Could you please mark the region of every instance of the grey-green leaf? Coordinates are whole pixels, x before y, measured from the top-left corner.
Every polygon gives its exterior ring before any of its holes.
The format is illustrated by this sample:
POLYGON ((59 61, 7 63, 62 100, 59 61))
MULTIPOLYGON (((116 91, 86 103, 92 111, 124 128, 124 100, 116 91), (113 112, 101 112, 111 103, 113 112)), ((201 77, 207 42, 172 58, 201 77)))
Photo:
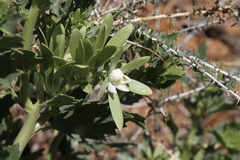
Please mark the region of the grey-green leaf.
POLYGON ((79 30, 75 28, 72 32, 70 38, 69 47, 70 45, 70 52, 72 56, 72 59, 75 60, 76 58, 76 53, 79 46, 79 39, 82 39, 82 35, 80 34, 82 34, 79 30))
POLYGON ((55 56, 63 57, 65 44, 65 30, 63 25, 62 24, 58 24, 55 28, 50 39, 50 43, 49 47, 53 52, 55 56))
POLYGON ((89 39, 85 39, 83 42, 85 52, 84 63, 83 62, 84 65, 88 63, 89 59, 94 55, 94 52, 92 44, 90 40, 89 39))
POLYGON ((77 50, 76 51, 75 59, 72 60, 75 60, 76 64, 84 64, 85 55, 85 51, 83 43, 83 41, 84 40, 80 39, 77 41, 79 45, 78 46, 77 50))
POLYGON ((99 65, 101 65, 107 61, 113 56, 117 49, 117 47, 115 46, 106 46, 108 47, 104 47, 100 52, 100 53, 97 54, 97 59, 96 57, 95 65, 101 66, 99 65))
POLYGON ((114 121, 118 129, 121 130, 123 126, 123 114, 120 101, 117 93, 109 93, 108 95, 110 107, 111 113, 114 121))
POLYGON ((98 93, 98 99, 102 99, 101 98, 103 95, 108 85, 108 76, 102 83, 102 85, 98 93))
POLYGON ((114 55, 113 59, 111 63, 110 68, 108 72, 110 73, 111 71, 115 69, 122 55, 123 51, 123 47, 122 46, 118 47, 118 48, 115 54, 114 55))
POLYGON ((148 95, 152 94, 152 91, 149 87, 142 83, 132 79, 132 81, 128 83, 129 92, 130 91, 140 95, 148 95))
POLYGON ((111 14, 107 14, 102 23, 102 25, 99 32, 97 37, 96 40, 94 48, 95 52, 98 49, 102 49, 104 45, 105 44, 111 30, 113 22, 113 18, 111 14))
POLYGON ((149 61, 150 57, 148 56, 144 57, 142 57, 134 60, 125 65, 124 65, 120 68, 123 73, 126 73, 134 69, 136 69, 145 64, 149 61))
POLYGON ((88 77, 88 76, 90 72, 90 67, 86 65, 74 65, 73 68, 73 70, 77 78, 80 79, 88 77))
POLYGON ((118 47, 123 45, 129 37, 131 34, 133 30, 133 25, 130 24, 126 26, 121 29, 116 33, 114 35, 108 42, 106 46, 113 45, 117 46, 118 47))

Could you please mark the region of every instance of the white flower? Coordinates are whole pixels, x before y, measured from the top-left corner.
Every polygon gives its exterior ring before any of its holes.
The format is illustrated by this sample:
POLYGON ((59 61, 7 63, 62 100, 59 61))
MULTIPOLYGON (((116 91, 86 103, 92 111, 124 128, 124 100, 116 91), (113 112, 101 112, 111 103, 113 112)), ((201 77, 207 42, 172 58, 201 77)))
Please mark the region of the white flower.
POLYGON ((122 91, 129 92, 129 90, 127 86, 125 85, 131 81, 131 80, 128 76, 124 75, 122 71, 119 69, 114 69, 109 75, 108 81, 109 79, 108 86, 108 90, 113 93, 117 93, 116 88, 122 91))

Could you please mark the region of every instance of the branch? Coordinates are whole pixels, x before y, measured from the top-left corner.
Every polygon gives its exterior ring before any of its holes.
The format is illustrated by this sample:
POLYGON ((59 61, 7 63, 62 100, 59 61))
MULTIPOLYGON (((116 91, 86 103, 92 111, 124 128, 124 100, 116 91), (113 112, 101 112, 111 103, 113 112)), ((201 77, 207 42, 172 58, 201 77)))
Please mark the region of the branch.
MULTIPOLYGON (((141 35, 141 34, 148 38, 150 38, 158 45, 163 49, 170 52, 175 56, 182 59, 185 63, 186 62, 199 71, 199 72, 208 77, 212 80, 212 82, 217 84, 220 88, 233 95, 238 101, 239 103, 240 99, 240 96, 236 93, 231 90, 227 87, 219 80, 209 73, 203 68, 204 66, 212 69, 217 73, 221 73, 229 77, 238 81, 239 81, 239 77, 238 77, 231 75, 227 72, 213 66, 193 56, 186 56, 182 53, 178 53, 178 52, 159 41, 157 39, 150 36, 144 32, 142 32, 140 28, 136 31, 141 35)), ((180 50, 179 52, 181 52, 180 50)))
MULTIPOLYGON (((192 12, 176 13, 168 15, 168 14, 152 16, 142 17, 129 20, 124 21, 124 23, 128 23, 132 22, 130 23, 144 22, 154 20, 168 18, 172 19, 170 18, 183 17, 188 17, 192 15, 202 14, 203 15, 209 13, 221 12, 231 9, 232 5, 228 6, 226 6, 220 7, 215 10, 201 10, 192 12)), ((117 25, 123 22, 122 20, 117 20, 113 22, 113 25, 117 25)))

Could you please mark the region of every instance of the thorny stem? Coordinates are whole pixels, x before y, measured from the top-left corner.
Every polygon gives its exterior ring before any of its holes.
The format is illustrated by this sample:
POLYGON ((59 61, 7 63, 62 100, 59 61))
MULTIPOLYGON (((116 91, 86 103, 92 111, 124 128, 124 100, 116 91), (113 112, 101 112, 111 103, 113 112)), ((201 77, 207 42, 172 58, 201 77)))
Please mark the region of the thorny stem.
POLYGON ((212 84, 216 83, 220 88, 231 94, 236 98, 237 98, 238 102, 240 101, 240 97, 238 94, 227 87, 219 80, 205 70, 202 66, 204 66, 212 69, 217 73, 221 73, 229 77, 238 81, 239 81, 239 77, 233 76, 231 75, 227 72, 217 68, 197 58, 193 56, 186 56, 180 53, 179 53, 175 50, 171 48, 170 48, 166 45, 159 41, 155 38, 150 36, 144 32, 141 31, 141 29, 138 29, 138 33, 143 35, 148 38, 150 38, 161 47, 165 50, 172 53, 175 56, 182 59, 184 61, 188 63, 193 67, 203 74, 204 75, 208 77, 212 80, 212 84))
MULTIPOLYGON (((232 6, 223 6, 225 7, 220 7, 216 10, 205 10, 190 12, 178 13, 167 15, 169 14, 160 15, 150 16, 137 18, 129 20, 124 21, 125 22, 123 23, 127 23, 132 22, 130 23, 144 22, 154 20, 166 18, 170 18, 171 20, 171 18, 182 17, 187 17, 192 15, 201 14, 203 15, 208 13, 211 12, 212 13, 216 12, 220 12, 225 11, 231 9, 232 6)), ((124 22, 122 21, 121 20, 118 20, 114 21, 113 25, 118 25, 118 24, 124 22)))

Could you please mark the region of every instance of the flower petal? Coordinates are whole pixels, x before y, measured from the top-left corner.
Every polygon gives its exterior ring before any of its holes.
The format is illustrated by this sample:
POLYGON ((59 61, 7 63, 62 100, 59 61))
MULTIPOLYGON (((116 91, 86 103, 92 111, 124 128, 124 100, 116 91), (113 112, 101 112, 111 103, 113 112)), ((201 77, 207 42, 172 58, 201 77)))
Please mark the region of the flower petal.
POLYGON ((116 87, 111 84, 113 83, 108 82, 108 91, 112 93, 117 93, 116 88, 116 87))
POLYGON ((124 84, 120 85, 117 85, 116 88, 122 91, 129 92, 129 91, 128 87, 124 84))
POLYGON ((131 79, 127 76, 125 74, 122 79, 122 82, 123 80, 126 85, 128 83, 131 82, 131 79))
POLYGON ((114 69, 109 75, 109 81, 112 82, 116 82, 122 79, 124 75, 123 72, 119 69, 114 69))

